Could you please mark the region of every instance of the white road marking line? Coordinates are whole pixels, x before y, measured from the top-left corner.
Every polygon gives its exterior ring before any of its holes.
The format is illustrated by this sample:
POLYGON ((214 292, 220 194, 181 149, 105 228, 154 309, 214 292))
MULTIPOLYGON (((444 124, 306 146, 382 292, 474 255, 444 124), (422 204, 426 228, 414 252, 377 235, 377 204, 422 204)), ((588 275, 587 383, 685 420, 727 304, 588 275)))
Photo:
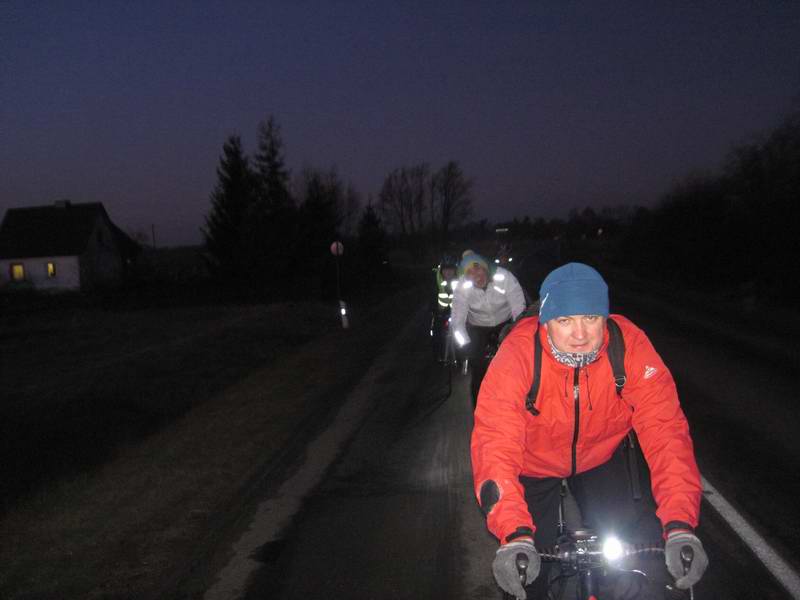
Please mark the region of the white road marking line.
POLYGON ((704 489, 704 498, 734 530, 756 555, 770 572, 785 588, 795 600, 800 600, 800 577, 789 564, 784 561, 767 542, 727 501, 706 478, 702 476, 702 482, 704 489))
MULTIPOLYGON (((380 383, 380 379, 396 361, 397 344, 390 343, 352 392, 333 420, 332 425, 310 443, 307 449, 305 463, 287 480, 280 487, 275 496, 260 503, 248 529, 233 546, 233 556, 229 562, 217 575, 216 583, 204 593, 204 600, 229 600, 241 597, 247 590, 248 579, 263 565, 254 557, 261 547, 267 543, 281 539, 284 531, 301 508, 306 497, 321 481, 326 470, 337 456, 346 441, 350 439, 388 383, 380 383)), ((419 327, 415 315, 404 328, 399 337, 404 339, 414 334, 419 327)))

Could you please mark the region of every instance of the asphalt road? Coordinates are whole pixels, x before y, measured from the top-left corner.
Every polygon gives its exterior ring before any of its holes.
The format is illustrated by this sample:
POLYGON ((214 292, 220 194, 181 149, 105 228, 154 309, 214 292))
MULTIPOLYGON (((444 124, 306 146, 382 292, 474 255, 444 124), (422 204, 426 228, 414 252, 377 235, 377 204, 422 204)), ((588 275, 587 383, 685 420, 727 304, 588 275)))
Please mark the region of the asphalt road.
MULTIPOLYGON (((455 598, 468 599, 501 598, 489 571, 496 543, 486 530, 473 496, 468 448, 472 417, 466 377, 456 372, 449 381, 448 372, 430 359, 425 316, 421 313, 384 356, 361 421, 345 444, 336 448, 319 479, 296 503, 297 509, 275 537, 269 539, 248 557, 256 566, 248 573, 241 597, 249 599, 341 598, 352 599, 455 598)), ((630 296, 622 308, 646 330, 675 375, 697 447, 698 461, 704 474, 790 564, 794 561, 799 520, 796 507, 798 454, 795 430, 798 419, 792 372, 766 358, 727 346, 723 341, 666 318, 646 302, 630 296)), ((704 501, 700 534, 712 562, 704 580, 695 588, 695 598, 791 598, 723 519, 704 501)), ((269 519, 269 510, 261 510, 262 518, 269 519)))

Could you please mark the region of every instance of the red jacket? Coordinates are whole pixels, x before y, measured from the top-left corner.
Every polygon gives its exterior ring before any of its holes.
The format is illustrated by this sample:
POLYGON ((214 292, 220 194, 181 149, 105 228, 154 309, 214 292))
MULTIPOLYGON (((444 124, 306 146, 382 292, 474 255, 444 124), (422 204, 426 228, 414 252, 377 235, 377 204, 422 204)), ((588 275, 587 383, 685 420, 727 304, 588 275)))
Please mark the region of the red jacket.
POLYGON ((697 526, 702 488, 687 421, 681 409, 673 378, 645 334, 624 316, 611 315, 621 328, 626 348, 624 361, 627 379, 621 399, 617 394, 607 353, 608 329, 598 359, 578 372, 578 435, 575 441, 576 407, 573 391, 575 370, 556 361, 551 352, 545 327, 539 328, 543 349, 540 387, 536 404, 541 413, 535 417, 526 410, 525 401, 533 376, 533 334, 539 321, 536 317, 522 320, 503 342, 489 368, 481 386, 474 418, 471 448, 475 492, 480 500, 481 485, 493 480, 499 488, 499 498, 486 517, 489 530, 502 541, 519 527, 535 527, 525 501, 519 476, 564 478, 593 468, 607 461, 632 427, 635 431, 651 472, 652 488, 661 525, 675 520, 697 526))

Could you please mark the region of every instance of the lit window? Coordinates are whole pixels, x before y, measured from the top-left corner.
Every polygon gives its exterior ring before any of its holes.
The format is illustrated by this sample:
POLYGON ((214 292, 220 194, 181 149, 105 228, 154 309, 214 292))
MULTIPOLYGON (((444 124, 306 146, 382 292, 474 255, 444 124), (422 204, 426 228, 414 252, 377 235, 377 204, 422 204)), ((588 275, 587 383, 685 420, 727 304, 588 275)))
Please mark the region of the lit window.
POLYGON ((56 275, 56 267, 54 262, 47 262, 47 276, 50 278, 54 278, 56 275))
POLYGON ((13 281, 25 281, 25 272, 24 265, 18 263, 16 264, 11 264, 10 269, 10 274, 13 281))

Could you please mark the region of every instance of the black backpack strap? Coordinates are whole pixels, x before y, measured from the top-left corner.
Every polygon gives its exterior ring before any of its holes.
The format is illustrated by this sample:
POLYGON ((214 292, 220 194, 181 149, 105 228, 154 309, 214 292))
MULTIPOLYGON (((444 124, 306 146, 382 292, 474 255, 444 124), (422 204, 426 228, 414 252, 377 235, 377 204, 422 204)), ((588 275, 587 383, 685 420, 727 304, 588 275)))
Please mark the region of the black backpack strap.
MULTIPOLYGON (((617 394, 621 396, 627 379, 624 365, 625 347, 624 337, 619 326, 612 318, 608 318, 609 342, 608 353, 614 377, 617 394)), ((623 444, 626 450, 628 471, 632 497, 637 501, 642 500, 641 480, 639 462, 640 450, 638 446, 638 439, 634 430, 630 430, 623 444)))
POLYGON ((538 416, 540 412, 535 405, 540 384, 541 376, 542 352, 542 346, 539 334, 539 325, 538 323, 533 335, 534 341, 534 348, 533 371, 532 383, 525 402, 526 408, 533 416, 538 416))
POLYGON ((639 461, 639 455, 640 451, 638 445, 638 439, 634 430, 630 430, 623 444, 627 453, 627 463, 631 493, 634 500, 641 500, 642 496, 639 461))
POLYGON ((624 363, 625 351, 625 342, 621 331, 618 324, 612 318, 608 318, 607 323, 609 334, 609 338, 608 353, 613 373, 617 393, 620 397, 627 380, 624 363))

